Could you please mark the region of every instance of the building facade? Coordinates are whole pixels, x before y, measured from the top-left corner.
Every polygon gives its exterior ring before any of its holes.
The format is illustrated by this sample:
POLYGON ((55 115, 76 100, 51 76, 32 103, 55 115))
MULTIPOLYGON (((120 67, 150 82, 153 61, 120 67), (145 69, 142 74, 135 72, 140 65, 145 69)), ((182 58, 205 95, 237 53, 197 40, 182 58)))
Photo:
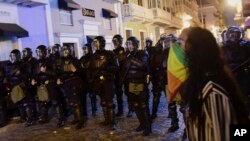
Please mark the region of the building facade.
POLYGON ((51 6, 51 14, 53 21, 53 30, 54 42, 63 45, 68 45, 73 47, 75 55, 79 58, 82 56, 82 52, 81 47, 86 43, 91 43, 94 37, 100 35, 105 37, 107 45, 106 46, 107 49, 113 49, 112 44, 112 36, 122 31, 118 30, 122 28, 122 22, 119 15, 121 12, 117 9, 119 9, 120 1, 118 0, 83 0, 85 1, 79 0, 70 1, 64 0, 54 0, 50 2, 51 6))
POLYGON ((123 35, 126 39, 130 36, 136 36, 140 41, 140 48, 142 48, 146 45, 144 43, 146 37, 149 37, 156 43, 160 36, 160 35, 164 33, 169 34, 179 34, 182 29, 189 26, 193 24, 200 24, 198 16, 198 6, 196 0, 124 0, 123 3, 122 8, 124 27, 123 35))
POLYGON ((48 45, 50 41, 48 37, 49 32, 48 29, 49 24, 46 19, 50 17, 47 9, 49 9, 48 4, 48 0, 24 0, 20 1, 6 0, 0 0, 0 57, 0 61, 9 60, 9 54, 12 49, 17 49, 21 50, 26 47, 29 47, 34 50, 37 46, 41 44, 48 45))

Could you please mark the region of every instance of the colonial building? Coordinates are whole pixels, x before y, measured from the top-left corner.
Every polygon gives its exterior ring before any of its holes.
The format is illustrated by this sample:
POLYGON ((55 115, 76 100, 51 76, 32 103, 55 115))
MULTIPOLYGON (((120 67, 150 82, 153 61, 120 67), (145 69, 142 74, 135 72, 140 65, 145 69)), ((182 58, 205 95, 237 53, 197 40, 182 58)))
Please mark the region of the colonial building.
POLYGON ((80 57, 82 53, 81 47, 86 43, 91 43, 94 37, 100 35, 104 36, 107 42, 106 49, 113 49, 111 42, 113 35, 122 32, 118 29, 122 28, 122 23, 119 9, 120 9, 119 5, 120 1, 118 0, 83 0, 85 1, 79 0, 52 0, 50 4, 51 4, 51 10, 53 22, 53 29, 54 35, 53 33, 55 43, 58 43, 62 45, 68 45, 74 47, 75 56, 80 57))
POLYGON ((182 29, 191 25, 192 24, 200 24, 198 17, 198 6, 196 0, 124 0, 122 8, 124 27, 124 37, 127 38, 132 35, 137 37, 140 41, 142 49, 144 46, 145 38, 148 37, 152 38, 155 44, 157 40, 158 40, 161 34, 165 33, 170 34, 170 33, 175 34, 179 34, 182 29))

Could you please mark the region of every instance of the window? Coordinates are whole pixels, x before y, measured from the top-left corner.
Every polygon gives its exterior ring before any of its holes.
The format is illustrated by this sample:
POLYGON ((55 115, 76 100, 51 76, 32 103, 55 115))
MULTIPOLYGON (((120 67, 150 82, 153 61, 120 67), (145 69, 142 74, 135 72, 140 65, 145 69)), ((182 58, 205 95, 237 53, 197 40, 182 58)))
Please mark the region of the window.
POLYGON ((140 32, 140 36, 141 44, 141 48, 144 49, 145 45, 145 32, 140 32))
POLYGON ((129 0, 123 0, 123 4, 128 4, 129 2, 129 0))
POLYGON ((152 8, 152 5, 151 0, 148 0, 148 8, 152 8))
POLYGON ((62 10, 60 10, 59 14, 60 12, 60 24, 65 25, 73 25, 72 11, 62 10))
POLYGON ((104 18, 103 21, 104 29, 111 30, 112 30, 112 26, 111 19, 109 18, 104 18))
POLYGON ((161 8, 161 2, 162 1, 158 0, 157 1, 158 8, 161 8))
POLYGON ((127 39, 132 36, 132 30, 127 30, 125 31, 126 35, 126 39, 127 39))
POLYGON ((142 0, 138 0, 138 5, 143 6, 143 4, 142 0))

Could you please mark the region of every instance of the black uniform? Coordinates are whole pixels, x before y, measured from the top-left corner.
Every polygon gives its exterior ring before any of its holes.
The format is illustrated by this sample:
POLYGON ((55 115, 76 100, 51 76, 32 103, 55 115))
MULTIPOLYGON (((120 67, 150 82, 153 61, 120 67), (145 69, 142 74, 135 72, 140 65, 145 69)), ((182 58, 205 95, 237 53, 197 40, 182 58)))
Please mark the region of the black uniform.
POLYGON ((30 48, 26 48, 22 51, 23 53, 23 57, 22 62, 23 60, 23 66, 25 73, 25 81, 24 81, 26 89, 27 94, 30 98, 30 104, 32 105, 32 109, 34 113, 34 118, 36 118, 37 114, 35 98, 36 92, 36 87, 31 85, 31 80, 36 70, 35 71, 36 63, 37 59, 32 56, 32 50, 30 48))
POLYGON ((118 47, 117 48, 113 50, 117 57, 119 62, 119 69, 115 74, 115 81, 114 79, 115 85, 115 91, 118 107, 118 111, 116 115, 117 116, 119 116, 123 114, 123 98, 122 100, 123 94, 122 85, 123 85, 121 81, 121 73, 120 75, 122 67, 124 64, 125 58, 126 60, 126 55, 125 51, 123 47, 120 46, 118 47))
POLYGON ((226 59, 236 78, 240 86, 243 93, 249 98, 250 98, 250 56, 250 43, 246 41, 242 40, 241 41, 235 42, 227 42, 222 48, 222 49, 224 52, 226 59))
POLYGON ((249 102, 250 90, 250 64, 250 45, 249 41, 243 40, 244 35, 244 31, 240 27, 236 26, 231 26, 224 32, 225 38, 225 42, 222 47, 222 49, 225 53, 226 59, 234 74, 238 82, 243 93, 248 97, 248 101, 245 102, 249 102))
MULTIPOLYGON (((148 86, 147 81, 147 75, 149 75, 148 55, 143 51, 135 49, 129 53, 125 61, 124 67, 122 70, 122 78, 124 78, 124 82, 125 88, 128 92, 130 100, 133 104, 137 117, 139 120, 140 124, 136 131, 140 131, 144 130, 143 134, 148 136, 151 131, 151 123, 149 115, 148 101, 147 86, 148 86)), ((138 47, 138 41, 135 37, 131 37, 126 41, 132 41, 132 45, 133 44, 138 47)))
POLYGON ((166 74, 166 65, 163 63, 166 63, 167 55, 167 50, 166 48, 163 52, 163 49, 161 45, 159 45, 151 49, 150 57, 149 61, 150 67, 150 72, 151 80, 153 87, 153 96, 154 94, 153 100, 152 115, 152 119, 153 119, 157 117, 157 112, 161 94, 162 91, 165 91, 165 86, 167 81, 166 74))
POLYGON ((99 95, 101 100, 101 105, 103 109, 103 112, 105 120, 103 123, 105 125, 110 125, 111 129, 113 130, 115 129, 114 106, 113 100, 114 94, 114 74, 118 69, 118 61, 115 55, 112 51, 109 51, 105 50, 105 44, 106 42, 103 36, 97 36, 94 40, 94 46, 96 50, 96 51, 93 56, 93 58, 90 64, 90 72, 89 74, 90 78, 88 78, 91 82, 92 90, 93 90, 95 94, 99 95))
MULTIPOLYGON (((57 115, 58 121, 57 125, 58 127, 62 127, 64 125, 65 121, 65 117, 64 117, 67 112, 66 107, 66 102, 65 98, 62 93, 58 85, 50 85, 53 86, 49 89, 51 89, 50 98, 52 106, 55 110, 57 115)), ((51 67, 53 73, 50 73, 53 75, 49 75, 50 78, 48 79, 54 79, 53 82, 53 83, 56 82, 56 78, 60 77, 58 76, 60 72, 61 63, 60 52, 59 54, 60 45, 56 44, 52 47, 52 49, 51 54, 50 54, 48 59, 51 64, 50 64, 52 68, 51 67)))
POLYGON ((76 128, 79 129, 85 126, 86 119, 84 119, 82 109, 81 96, 83 92, 82 91, 82 81, 80 77, 81 73, 81 68, 79 60, 75 58, 71 55, 71 53, 68 54, 67 52, 71 52, 70 48, 68 47, 63 47, 63 52, 65 52, 64 55, 61 59, 61 63, 60 68, 61 71, 58 76, 59 76, 59 79, 62 83, 60 86, 65 98, 66 98, 67 103, 71 109, 74 115, 74 121, 71 123, 76 124, 76 128))
POLYGON ((91 46, 88 44, 87 43, 84 47, 84 49, 88 50, 88 53, 81 57, 80 60, 81 66, 83 70, 83 74, 80 76, 82 76, 83 84, 81 84, 85 86, 83 90, 83 94, 81 100, 82 98, 82 104, 85 105, 83 111, 83 115, 85 116, 89 115, 87 113, 87 94, 89 94, 90 100, 91 101, 92 115, 95 116, 96 114, 97 109, 96 102, 96 95, 92 92, 90 88, 91 86, 88 80, 87 79, 88 74, 90 66, 90 63, 92 59, 93 55, 91 46))
POLYGON ((44 123, 48 121, 48 112, 50 99, 50 95, 52 92, 48 89, 48 85, 54 84, 55 87, 55 80, 52 79, 50 75, 49 77, 49 73, 52 73, 52 69, 51 64, 46 56, 47 54, 47 50, 45 46, 44 45, 40 45, 39 47, 38 45, 36 52, 37 52, 38 60, 36 61, 35 72, 33 76, 33 80, 31 80, 36 82, 36 86, 34 82, 33 82, 37 89, 36 94, 36 98, 38 106, 39 118, 39 123, 43 124, 44 123), (46 67, 46 71, 44 72, 40 71, 42 67, 46 67))
POLYGON ((26 76, 25 73, 23 65, 20 59, 21 54, 19 50, 14 49, 11 53, 11 57, 12 57, 17 59, 12 59, 12 61, 8 63, 5 70, 6 70, 5 75, 6 73, 6 80, 9 85, 10 85, 10 90, 11 90, 10 94, 12 102, 17 105, 21 116, 21 119, 26 121, 26 126, 34 125, 33 124, 33 113, 32 106, 30 102, 31 100, 29 95, 26 94, 28 94, 26 90, 25 82, 24 81, 26 76))

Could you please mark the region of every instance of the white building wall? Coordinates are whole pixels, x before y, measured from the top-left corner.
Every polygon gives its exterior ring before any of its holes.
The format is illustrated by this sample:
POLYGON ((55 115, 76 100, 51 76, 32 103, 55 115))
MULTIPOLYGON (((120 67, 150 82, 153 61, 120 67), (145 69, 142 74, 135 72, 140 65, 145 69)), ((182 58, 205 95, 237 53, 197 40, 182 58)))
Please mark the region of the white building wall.
MULTIPOLYGON (((0 37, 0 61, 10 60, 9 59, 9 53, 10 53, 12 49, 19 49, 21 44, 20 45, 20 40, 15 37, 9 38, 4 37, 0 37)), ((15 5, 3 3, 0 3, 0 23, 11 23, 18 24, 18 19, 17 6, 15 5)))
POLYGON ((119 29, 123 28, 121 20, 120 22, 121 15, 120 8, 119 4, 109 3, 102 0, 72 0, 77 3, 81 6, 81 9, 72 11, 73 19, 73 24, 72 26, 68 25, 61 25, 59 15, 60 15, 58 6, 58 2, 57 0, 53 0, 50 4, 51 4, 51 13, 53 21, 54 42, 57 43, 64 43, 65 37, 60 36, 63 35, 60 33, 67 34, 69 40, 75 38, 78 42, 76 46, 79 53, 77 53, 79 59, 82 55, 82 51, 81 48, 85 43, 86 45, 87 41, 86 36, 96 36, 100 35, 105 37, 107 45, 106 48, 109 49, 113 49, 112 46, 112 36, 118 33, 122 33, 119 29), (119 17, 117 18, 111 18, 111 29, 106 29, 108 20, 104 20, 104 18, 102 14, 102 8, 108 9, 113 11, 119 15, 119 17), (95 17, 93 17, 83 16, 82 12, 82 8, 85 8, 90 9, 95 11, 95 17), (74 36, 73 38, 70 37, 71 34, 75 34, 79 35, 78 37, 74 36))

